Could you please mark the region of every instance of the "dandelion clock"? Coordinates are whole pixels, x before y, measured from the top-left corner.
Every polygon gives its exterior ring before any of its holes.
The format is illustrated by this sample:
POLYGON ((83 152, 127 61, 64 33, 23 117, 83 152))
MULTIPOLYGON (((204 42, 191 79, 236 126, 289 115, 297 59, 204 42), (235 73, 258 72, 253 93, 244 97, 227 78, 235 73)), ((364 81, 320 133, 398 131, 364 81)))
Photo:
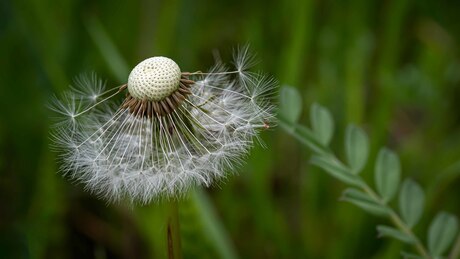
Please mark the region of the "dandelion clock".
POLYGON ((94 75, 78 77, 75 86, 58 98, 53 99, 51 109, 59 115, 52 134, 53 147, 58 153, 61 160, 61 171, 72 179, 83 184, 87 190, 111 202, 123 200, 144 204, 161 197, 174 197, 182 195, 192 186, 201 185, 210 186, 213 182, 223 179, 241 160, 256 141, 260 130, 271 127, 274 116, 270 99, 277 83, 269 77, 249 71, 255 60, 246 47, 236 51, 234 55, 234 69, 229 69, 219 62, 208 72, 182 72, 178 63, 166 57, 153 57, 145 59, 133 68, 125 84, 106 90, 105 84, 94 75))

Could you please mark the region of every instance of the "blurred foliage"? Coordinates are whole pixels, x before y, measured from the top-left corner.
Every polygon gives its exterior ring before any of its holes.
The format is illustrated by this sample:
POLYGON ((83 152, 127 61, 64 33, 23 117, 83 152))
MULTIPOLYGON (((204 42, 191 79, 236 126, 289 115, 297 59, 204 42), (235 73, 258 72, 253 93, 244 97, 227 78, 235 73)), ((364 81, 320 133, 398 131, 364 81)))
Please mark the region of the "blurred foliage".
MULTIPOLYGON (((220 0, 120 1, 32 0, 22 1, 2 0, 0 4, 0 202, 0 258, 160 258, 164 256, 164 209, 161 203, 138 208, 106 204, 57 174, 57 166, 48 146, 48 130, 51 116, 44 105, 52 94, 67 89, 73 78, 82 72, 95 71, 113 87, 124 82, 130 68, 146 57, 157 55, 169 56, 178 62, 183 70, 204 70, 213 64, 213 54, 229 60, 232 48, 249 42, 261 61, 257 67, 275 76, 281 83, 298 87, 304 101, 300 120, 307 121, 307 109, 314 100, 330 108, 336 120, 337 136, 345 136, 345 124, 354 123, 364 128, 371 136, 369 159, 362 176, 371 182, 374 162, 379 148, 385 145, 400 154, 404 177, 412 177, 427 190, 425 213, 414 231, 420 236, 426 236, 426 228, 437 211, 444 210, 459 216, 460 178, 460 58, 459 53, 460 25, 458 14, 460 3, 456 1, 366 0, 336 1, 289 0, 285 1, 226 1, 220 0)), ((277 128, 262 133, 268 148, 255 147, 245 164, 226 181, 200 194, 191 194, 181 204, 182 240, 185 258, 241 257, 250 258, 398 258, 403 246, 401 242, 378 238, 374 225, 384 223, 345 203, 336 202, 344 185, 309 164, 310 152, 281 130, 277 128)), ((339 159, 345 157, 341 137, 332 139, 332 149, 339 151, 339 159)))

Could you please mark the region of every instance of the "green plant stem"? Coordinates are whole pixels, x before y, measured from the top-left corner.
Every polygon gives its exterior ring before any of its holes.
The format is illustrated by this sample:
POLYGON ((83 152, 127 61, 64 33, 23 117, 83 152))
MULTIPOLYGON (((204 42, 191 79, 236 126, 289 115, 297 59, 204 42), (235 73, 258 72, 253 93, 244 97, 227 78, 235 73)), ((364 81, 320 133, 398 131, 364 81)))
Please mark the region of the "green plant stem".
POLYGON ((362 182, 362 189, 368 194, 377 202, 381 205, 386 207, 389 211, 389 215, 390 219, 396 227, 400 229, 401 231, 409 236, 415 241, 414 245, 416 249, 421 256, 425 258, 431 258, 428 253, 427 250, 418 238, 399 216, 391 207, 387 206, 377 194, 363 181, 362 182))
POLYGON ((451 259, 455 259, 460 258, 460 234, 459 234, 454 245, 455 246, 453 246, 448 258, 451 259))
MULTIPOLYGON (((419 254, 424 258, 431 259, 431 258, 427 250, 417 237, 412 231, 404 222, 395 211, 384 202, 381 198, 361 177, 357 176, 360 182, 360 187, 371 197, 379 204, 384 207, 388 209, 389 213, 389 218, 398 229, 409 236, 415 241, 414 245, 419 254)), ((310 135, 310 130, 307 128, 303 128, 303 136, 296 130, 301 128, 294 123, 290 123, 281 116, 280 121, 281 126, 286 129, 288 133, 292 135, 299 140, 308 147, 312 149, 316 153, 322 155, 326 154, 330 156, 339 161, 332 152, 323 146, 319 144, 319 148, 312 144, 314 141, 314 136, 310 135), (288 130, 288 129, 293 127, 294 130, 288 130), (308 140, 304 140, 305 137, 308 137, 308 140), (309 135, 305 135, 306 132, 309 135)), ((460 244, 460 241, 456 242, 460 244)), ((314 144, 318 145, 317 143, 314 144)))
POLYGON ((166 217, 167 223, 166 233, 167 243, 167 251, 168 259, 178 259, 182 258, 181 244, 180 233, 179 216, 178 209, 178 204, 177 200, 173 200, 169 201, 167 205, 167 219, 166 217))

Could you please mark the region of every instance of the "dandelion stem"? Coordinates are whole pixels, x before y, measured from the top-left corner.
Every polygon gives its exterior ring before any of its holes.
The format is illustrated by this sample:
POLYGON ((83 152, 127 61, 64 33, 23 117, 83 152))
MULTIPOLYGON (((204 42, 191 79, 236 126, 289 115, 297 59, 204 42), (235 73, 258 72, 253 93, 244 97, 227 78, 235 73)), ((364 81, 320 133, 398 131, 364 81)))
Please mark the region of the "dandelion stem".
POLYGON ((182 258, 180 232, 179 218, 178 209, 178 200, 173 199, 167 203, 167 227, 166 231, 167 245, 167 251, 168 259, 178 259, 182 258))

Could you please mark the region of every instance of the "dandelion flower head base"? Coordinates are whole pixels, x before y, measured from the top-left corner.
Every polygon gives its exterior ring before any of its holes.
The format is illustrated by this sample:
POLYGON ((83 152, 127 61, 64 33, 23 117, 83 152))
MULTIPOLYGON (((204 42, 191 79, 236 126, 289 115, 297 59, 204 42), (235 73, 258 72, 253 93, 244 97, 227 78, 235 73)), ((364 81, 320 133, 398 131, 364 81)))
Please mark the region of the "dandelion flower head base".
POLYGON ((136 116, 142 116, 150 118, 154 116, 164 116, 171 113, 192 93, 189 89, 191 85, 196 82, 187 78, 190 73, 181 73, 179 66, 171 59, 164 57, 152 57, 143 61, 136 66, 129 75, 127 87, 129 92, 125 100, 122 105, 122 108, 129 109, 130 113, 136 116))
POLYGON ((164 57, 152 57, 140 62, 131 72, 128 78, 128 92, 134 97, 140 99, 146 99, 154 101, 158 101, 167 97, 178 89, 181 77, 181 72, 179 66, 171 59, 164 57))
POLYGON ((229 71, 220 63, 206 73, 198 72, 181 72, 178 65, 172 60, 162 57, 149 58, 135 67, 128 78, 127 83, 116 89, 106 91, 102 82, 95 75, 78 78, 75 87, 61 98, 56 98, 50 107, 60 116, 52 132, 53 148, 57 150, 61 161, 61 171, 71 178, 83 183, 87 190, 111 202, 126 200, 133 202, 146 203, 161 197, 175 197, 185 194, 190 187, 198 185, 208 186, 214 182, 225 178, 230 170, 242 162, 243 157, 258 138, 259 131, 267 128, 274 118, 274 108, 270 102, 276 83, 272 78, 248 71, 254 59, 245 47, 235 52, 234 59, 235 68, 229 71), (126 90, 126 98, 119 105, 112 105, 112 98, 126 90))

